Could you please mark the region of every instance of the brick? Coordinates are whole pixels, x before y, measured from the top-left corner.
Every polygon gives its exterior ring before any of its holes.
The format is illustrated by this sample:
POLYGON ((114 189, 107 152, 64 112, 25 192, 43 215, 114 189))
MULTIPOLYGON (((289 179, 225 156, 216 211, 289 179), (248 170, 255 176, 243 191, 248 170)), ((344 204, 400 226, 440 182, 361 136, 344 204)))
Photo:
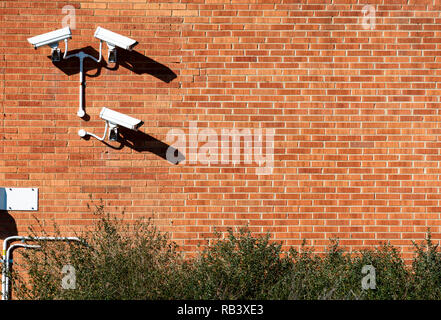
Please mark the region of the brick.
MULTIPOLYGON (((87 77, 86 106, 91 121, 81 121, 75 114, 78 101, 77 74, 67 75, 46 58, 48 48, 31 49, 26 38, 61 26, 63 1, 38 3, 25 1, 6 1, 0 12, 2 21, 0 67, 0 179, 3 186, 32 186, 41 188, 41 204, 37 215, 44 220, 53 217, 64 228, 89 225, 86 206, 89 194, 95 199, 101 198, 114 214, 124 209, 131 217, 158 214, 156 222, 191 253, 212 234, 212 227, 249 225, 257 235, 268 231, 285 246, 300 246, 302 238, 309 238, 319 251, 324 249, 330 236, 339 236, 346 246, 370 247, 384 240, 392 240, 407 254, 411 240, 423 239, 426 227, 439 225, 440 136, 438 108, 441 87, 440 66, 438 6, 413 2, 408 3, 376 4, 380 13, 374 30, 364 30, 360 24, 362 6, 348 1, 332 1, 326 5, 310 0, 292 4, 275 2, 257 3, 204 1, 180 3, 157 1, 152 3, 136 0, 119 2, 104 0, 74 4, 81 14, 68 49, 97 47, 91 36, 97 24, 140 41, 135 50, 139 53, 132 66, 122 64, 115 70, 102 68, 95 77, 87 77), (241 142, 241 164, 190 163, 188 144, 182 151, 186 152, 186 163, 175 165, 164 159, 169 129, 182 130, 189 141, 189 121, 198 122, 198 129, 212 129, 218 135, 222 128, 275 129, 274 168, 269 175, 256 175, 257 163, 243 164, 245 149, 241 142), (138 149, 127 146, 114 149, 95 140, 81 140, 77 134, 79 127, 101 134, 104 126, 98 115, 104 105, 146 121, 140 130, 146 134, 138 149)), ((13 212, 20 233, 25 233, 30 223, 27 215, 13 212)), ((440 229, 435 229, 434 240, 441 237, 440 229)))

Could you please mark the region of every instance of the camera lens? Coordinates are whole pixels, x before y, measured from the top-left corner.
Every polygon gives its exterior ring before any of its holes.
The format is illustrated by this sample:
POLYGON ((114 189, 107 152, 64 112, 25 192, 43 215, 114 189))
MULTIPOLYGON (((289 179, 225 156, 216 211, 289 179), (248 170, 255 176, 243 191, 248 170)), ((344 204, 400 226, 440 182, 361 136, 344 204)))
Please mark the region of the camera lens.
POLYGON ((109 140, 112 141, 118 141, 119 137, 118 131, 117 128, 114 128, 110 130, 109 135, 109 140))
POLYGON ((109 63, 116 63, 116 49, 112 49, 114 50, 109 51, 109 63))
POLYGON ((57 62, 61 60, 61 53, 60 49, 57 48, 52 51, 51 60, 55 62, 57 62))

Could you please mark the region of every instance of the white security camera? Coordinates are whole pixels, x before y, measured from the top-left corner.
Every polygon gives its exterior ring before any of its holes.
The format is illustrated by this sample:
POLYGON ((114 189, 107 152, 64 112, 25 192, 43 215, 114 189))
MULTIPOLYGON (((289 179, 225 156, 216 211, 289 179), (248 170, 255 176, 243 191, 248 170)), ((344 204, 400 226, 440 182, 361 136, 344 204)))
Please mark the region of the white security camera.
POLYGON ((103 107, 100 113, 100 117, 109 123, 109 140, 114 141, 118 141, 119 136, 118 131, 118 126, 122 126, 132 130, 136 130, 144 123, 140 120, 129 116, 107 108, 103 107))
POLYGON ((105 137, 108 126, 109 128, 109 140, 114 141, 118 141, 119 137, 118 130, 118 125, 136 131, 143 123, 143 121, 129 116, 113 110, 103 107, 100 113, 100 116, 106 123, 105 131, 103 137, 99 137, 82 129, 79 130, 78 133, 80 137, 84 137, 88 135, 92 136, 101 141, 103 141, 105 137))
POLYGON ((129 51, 131 51, 138 43, 137 41, 122 35, 116 33, 101 27, 97 27, 94 36, 100 40, 106 42, 108 47, 108 58, 109 62, 113 63, 117 62, 116 47, 119 47, 129 51))
POLYGON ((59 41, 70 39, 73 36, 69 27, 64 28, 60 29, 26 39, 33 45, 35 49, 45 45, 49 45, 52 49, 51 57, 52 61, 60 61, 61 57, 61 53, 58 45, 59 41))

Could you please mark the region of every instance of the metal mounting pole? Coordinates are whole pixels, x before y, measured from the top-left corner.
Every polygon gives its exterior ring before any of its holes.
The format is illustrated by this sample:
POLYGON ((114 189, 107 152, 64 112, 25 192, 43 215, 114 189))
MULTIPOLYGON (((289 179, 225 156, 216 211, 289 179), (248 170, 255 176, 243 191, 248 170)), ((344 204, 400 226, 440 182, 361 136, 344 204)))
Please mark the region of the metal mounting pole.
POLYGON ((84 75, 84 59, 86 58, 90 58, 94 60, 95 62, 100 63, 102 58, 102 41, 100 41, 99 57, 97 60, 96 58, 81 51, 75 54, 69 55, 67 55, 67 42, 65 39, 65 51, 63 57, 63 59, 68 59, 74 57, 75 57, 79 58, 80 66, 80 76, 79 83, 80 81, 79 90, 79 105, 77 113, 77 115, 81 118, 85 116, 84 103, 84 91, 86 84, 85 78, 84 75))
POLYGON ((40 237, 18 236, 11 236, 4 239, 3 242, 2 259, 3 257, 2 280, 2 300, 7 300, 9 297, 9 275, 6 273, 9 272, 9 254, 13 247, 18 247, 37 248, 33 246, 25 244, 21 244, 11 245, 8 249, 8 242, 20 240, 24 242, 29 241, 34 241, 32 242, 41 241, 76 241, 80 242, 84 244, 84 241, 77 237, 40 237))

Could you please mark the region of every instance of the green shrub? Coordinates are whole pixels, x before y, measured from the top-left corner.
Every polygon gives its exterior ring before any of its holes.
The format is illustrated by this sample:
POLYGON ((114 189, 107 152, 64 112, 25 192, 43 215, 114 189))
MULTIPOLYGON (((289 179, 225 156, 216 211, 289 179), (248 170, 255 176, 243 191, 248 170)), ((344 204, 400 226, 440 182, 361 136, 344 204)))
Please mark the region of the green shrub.
POLYGON ((226 240, 220 240, 220 234, 217 234, 217 240, 213 245, 209 246, 190 264, 186 265, 185 276, 185 290, 181 297, 188 299, 221 299, 225 300, 242 299, 265 299, 273 286, 277 283, 278 279, 289 271, 291 263, 288 258, 281 258, 281 244, 269 243, 269 235, 262 237, 252 237, 249 231, 241 228, 237 237, 230 228, 226 240))
POLYGON ((441 255, 438 249, 438 244, 434 244, 431 239, 430 231, 425 242, 421 244, 414 243, 416 254, 412 266, 414 271, 412 275, 413 290, 410 294, 413 299, 441 299, 441 255))
POLYGON ((247 299, 383 299, 441 299, 441 254, 437 244, 433 243, 429 232, 426 241, 421 244, 415 244, 415 256, 411 265, 406 265, 395 247, 385 244, 375 249, 349 253, 342 250, 337 240, 332 240, 327 251, 320 255, 304 244, 299 251, 292 249, 284 253, 280 244, 270 241, 269 235, 255 237, 245 228, 236 233, 229 229, 225 238, 218 234, 213 244, 206 247, 195 258, 184 259, 177 246, 163 233, 159 232, 150 220, 141 220, 134 224, 127 224, 122 220, 109 217, 102 206, 96 206, 97 222, 92 230, 83 232, 84 243, 72 242, 37 242, 42 248, 38 250, 21 250, 22 257, 20 265, 11 274, 14 298, 23 299, 222 299, 226 300, 247 299), (61 285, 64 275, 61 271, 65 264, 71 264, 76 270, 76 289, 63 289, 61 285), (373 265, 376 275, 376 289, 362 289, 361 282, 366 275, 361 272, 365 265, 373 265), (16 270, 26 269, 25 276, 16 270))
POLYGON ((42 248, 38 251, 26 250, 22 251, 23 261, 22 265, 27 271, 29 277, 25 278, 18 273, 13 273, 14 294, 19 299, 160 299, 173 298, 173 281, 177 275, 175 271, 179 269, 180 256, 176 251, 176 246, 168 240, 166 234, 158 232, 149 220, 130 225, 104 214, 102 206, 98 206, 96 212, 98 219, 93 232, 87 232, 83 235, 86 245, 75 242, 51 242, 37 241, 42 248), (76 278, 76 289, 64 289, 60 286, 64 275, 61 271, 63 266, 68 264, 74 266, 76 278))

